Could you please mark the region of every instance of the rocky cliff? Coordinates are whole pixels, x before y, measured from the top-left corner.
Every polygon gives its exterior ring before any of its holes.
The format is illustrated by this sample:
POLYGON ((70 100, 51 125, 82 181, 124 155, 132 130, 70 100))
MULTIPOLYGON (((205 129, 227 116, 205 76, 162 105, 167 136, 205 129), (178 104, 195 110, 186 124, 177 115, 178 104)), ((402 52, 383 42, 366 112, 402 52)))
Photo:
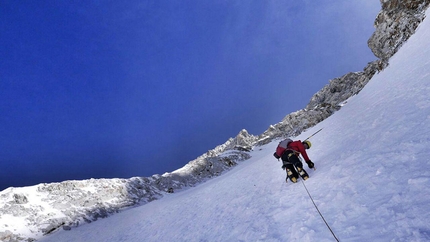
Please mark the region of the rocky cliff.
POLYGON ((425 11, 430 4, 430 0, 380 0, 382 8, 376 18, 374 23, 375 31, 369 39, 367 44, 378 59, 371 62, 364 67, 363 71, 348 73, 341 77, 330 80, 328 84, 315 94, 313 96, 307 106, 303 109, 287 115, 282 121, 277 124, 273 125, 261 135, 267 141, 273 138, 279 137, 294 136, 317 123, 326 118, 339 109, 348 98, 358 93, 367 84, 374 74, 381 71, 388 66, 390 57, 394 55, 410 36, 414 34, 419 25, 425 18, 425 11))
POLYGON ((429 0, 381 0, 382 8, 375 20, 374 25, 376 29, 375 31, 368 41, 368 45, 376 57, 378 57, 382 62, 387 63, 389 58, 394 55, 405 41, 414 33, 418 26, 423 20, 425 18, 424 11, 428 6, 430 2, 429 0))
POLYGON ((118 212, 123 209, 147 203, 163 196, 168 193, 195 186, 230 169, 239 162, 249 159, 248 151, 258 146, 279 138, 298 135, 304 130, 320 122, 341 108, 348 98, 358 93, 377 72, 383 70, 388 64, 389 59, 415 31, 424 18, 424 14, 430 0, 381 0, 382 9, 375 19, 375 31, 368 41, 368 45, 378 59, 370 63, 360 72, 352 72, 341 77, 330 80, 328 84, 313 96, 307 106, 303 109, 287 115, 282 121, 269 127, 264 133, 258 136, 250 135, 246 130, 242 130, 237 136, 185 165, 184 167, 170 173, 148 177, 136 177, 128 179, 94 179, 79 181, 65 181, 60 183, 40 184, 32 187, 14 188, 8 188, 0 193, 0 241, 34 241, 59 229, 68 230, 83 223, 88 223, 118 212))

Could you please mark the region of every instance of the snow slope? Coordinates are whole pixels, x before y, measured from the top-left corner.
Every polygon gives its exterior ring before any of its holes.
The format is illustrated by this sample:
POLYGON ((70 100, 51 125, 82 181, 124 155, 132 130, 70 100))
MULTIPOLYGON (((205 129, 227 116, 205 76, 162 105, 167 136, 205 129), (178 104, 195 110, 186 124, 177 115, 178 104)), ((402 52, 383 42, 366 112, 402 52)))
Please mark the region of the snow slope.
POLYGON ((316 210, 305 189, 305 184, 317 206, 340 241, 430 241, 430 38, 430 19, 426 19, 410 39, 390 61, 389 67, 375 76, 358 95, 352 97, 342 109, 329 118, 296 138, 302 140, 320 128, 325 128, 311 139, 313 146, 308 153, 317 166, 316 171, 308 169, 311 179, 295 184, 284 182, 285 176, 280 163, 272 157, 277 141, 258 148, 251 152, 252 158, 223 175, 196 187, 166 196, 143 206, 131 209, 110 217, 66 231, 59 231, 41 240, 46 242, 51 241, 336 241, 316 210))

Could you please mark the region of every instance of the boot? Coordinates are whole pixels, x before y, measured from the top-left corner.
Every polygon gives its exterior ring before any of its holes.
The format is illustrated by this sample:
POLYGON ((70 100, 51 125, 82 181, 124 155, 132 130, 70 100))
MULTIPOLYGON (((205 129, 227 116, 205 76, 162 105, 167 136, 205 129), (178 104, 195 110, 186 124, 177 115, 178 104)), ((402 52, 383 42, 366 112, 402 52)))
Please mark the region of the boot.
POLYGON ((294 183, 298 182, 297 181, 297 177, 294 176, 293 172, 289 169, 287 169, 287 176, 286 180, 288 180, 288 178, 294 183))
POLYGON ((308 179, 309 177, 307 173, 304 169, 300 167, 296 167, 299 174, 302 178, 304 180, 308 179))

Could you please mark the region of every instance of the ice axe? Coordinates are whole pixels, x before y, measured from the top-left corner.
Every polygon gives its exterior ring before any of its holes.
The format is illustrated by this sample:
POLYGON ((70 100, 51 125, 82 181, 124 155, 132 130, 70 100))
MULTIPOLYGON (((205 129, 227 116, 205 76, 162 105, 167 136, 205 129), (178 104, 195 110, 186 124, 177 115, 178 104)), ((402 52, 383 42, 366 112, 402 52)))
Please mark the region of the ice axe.
POLYGON ((309 139, 321 131, 323 128, 320 129, 310 136, 303 141, 305 141, 309 139))

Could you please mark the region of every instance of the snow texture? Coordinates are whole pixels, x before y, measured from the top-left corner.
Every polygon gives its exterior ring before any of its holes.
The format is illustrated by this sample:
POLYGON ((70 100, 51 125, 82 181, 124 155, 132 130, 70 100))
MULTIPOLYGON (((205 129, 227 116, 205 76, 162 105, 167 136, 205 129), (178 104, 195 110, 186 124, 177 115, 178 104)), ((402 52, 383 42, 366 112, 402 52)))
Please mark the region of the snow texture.
MULTIPOLYGON (((324 217, 337 237, 341 241, 430 241, 430 84, 430 20, 425 19, 416 32, 390 60, 390 65, 383 71, 375 75, 360 93, 348 99, 340 111, 295 138, 303 140, 319 129, 324 129, 310 140, 313 145, 308 154, 315 163, 316 170, 307 169, 310 177, 307 181, 294 184, 285 182, 285 171, 272 155, 279 140, 254 148, 249 154, 253 158, 238 164, 235 168, 196 187, 170 194, 148 204, 127 210, 110 217, 66 231, 61 230, 46 237, 41 241, 241 241, 336 241, 319 215, 305 190, 306 186, 324 217)), ((18 202, 25 203, 25 198, 16 198, 18 202)))

